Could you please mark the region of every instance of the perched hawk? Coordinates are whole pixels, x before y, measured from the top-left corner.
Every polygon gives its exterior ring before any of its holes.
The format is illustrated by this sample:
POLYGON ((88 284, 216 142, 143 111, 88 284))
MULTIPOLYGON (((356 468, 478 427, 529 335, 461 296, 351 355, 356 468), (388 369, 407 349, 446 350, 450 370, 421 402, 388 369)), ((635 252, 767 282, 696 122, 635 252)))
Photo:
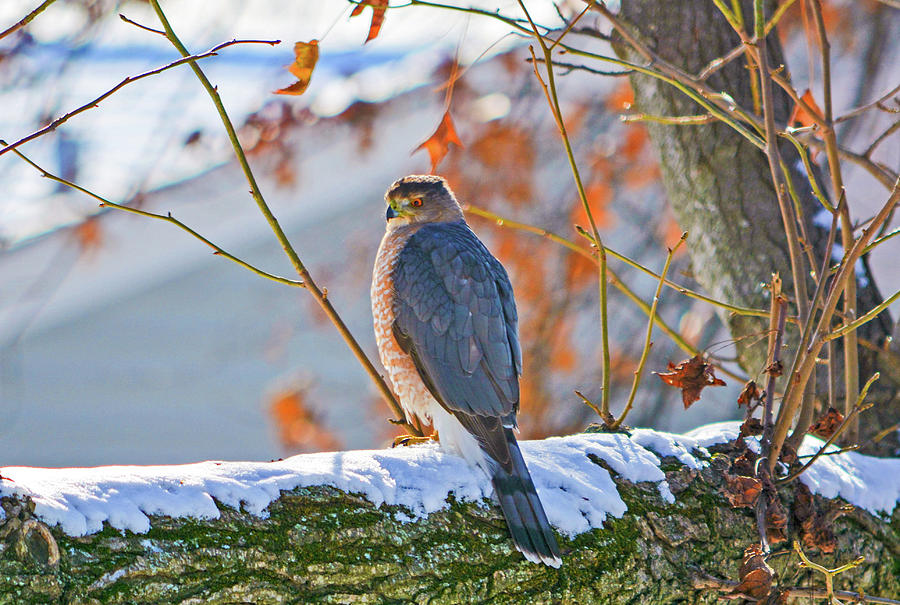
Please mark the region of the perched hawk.
POLYGON ((463 456, 469 463, 483 470, 491 479, 515 545, 528 560, 558 567, 561 563, 560 552, 514 435, 519 401, 518 377, 521 372, 521 353, 518 339, 516 306, 507 273, 467 225, 459 205, 444 179, 434 176, 407 176, 395 182, 387 192, 387 227, 375 263, 371 295, 376 336, 380 357, 409 420, 418 417, 432 422, 443 446, 463 456))

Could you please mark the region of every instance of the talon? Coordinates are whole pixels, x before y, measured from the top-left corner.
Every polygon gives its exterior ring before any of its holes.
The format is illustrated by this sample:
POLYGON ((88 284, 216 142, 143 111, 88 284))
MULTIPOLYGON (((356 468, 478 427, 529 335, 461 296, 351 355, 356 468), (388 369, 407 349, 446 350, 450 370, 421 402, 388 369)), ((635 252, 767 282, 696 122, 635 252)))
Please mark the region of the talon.
POLYGON ((403 446, 407 446, 424 443, 432 441, 438 441, 439 439, 437 432, 435 432, 427 436, 416 436, 407 434, 399 436, 393 439, 392 447, 403 446))

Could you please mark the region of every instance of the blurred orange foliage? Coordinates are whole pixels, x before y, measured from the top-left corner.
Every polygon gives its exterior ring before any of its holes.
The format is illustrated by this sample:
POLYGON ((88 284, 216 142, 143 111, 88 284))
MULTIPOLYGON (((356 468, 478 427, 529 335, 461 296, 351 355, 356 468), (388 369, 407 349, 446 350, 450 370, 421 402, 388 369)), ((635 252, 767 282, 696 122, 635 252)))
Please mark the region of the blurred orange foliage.
POLYGON ((270 414, 275 423, 282 447, 289 451, 309 452, 314 451, 331 451, 341 449, 341 442, 328 430, 323 425, 317 414, 309 407, 307 400, 307 393, 305 388, 294 388, 277 393, 270 399, 269 410, 270 414))

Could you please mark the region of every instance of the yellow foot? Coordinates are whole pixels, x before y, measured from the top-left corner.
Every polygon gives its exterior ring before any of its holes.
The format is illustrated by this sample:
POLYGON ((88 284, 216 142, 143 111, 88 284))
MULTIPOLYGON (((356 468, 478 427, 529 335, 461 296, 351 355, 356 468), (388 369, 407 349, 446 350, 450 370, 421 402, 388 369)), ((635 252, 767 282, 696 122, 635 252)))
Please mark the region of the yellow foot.
POLYGON ((408 446, 416 444, 426 443, 430 441, 439 441, 437 431, 428 436, 401 435, 395 438, 393 441, 392 447, 403 446, 408 446))

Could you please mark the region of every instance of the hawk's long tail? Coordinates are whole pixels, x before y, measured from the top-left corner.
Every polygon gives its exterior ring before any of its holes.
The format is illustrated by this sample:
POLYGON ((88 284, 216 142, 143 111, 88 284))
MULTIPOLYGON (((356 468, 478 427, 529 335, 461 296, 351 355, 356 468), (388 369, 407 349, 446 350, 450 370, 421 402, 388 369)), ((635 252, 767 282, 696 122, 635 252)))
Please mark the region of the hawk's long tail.
POLYGON ((492 482, 515 545, 528 560, 554 567, 561 566, 561 557, 559 548, 551 529, 544 510, 512 430, 508 428, 503 428, 511 457, 511 468, 509 472, 496 463, 492 471, 492 482))

